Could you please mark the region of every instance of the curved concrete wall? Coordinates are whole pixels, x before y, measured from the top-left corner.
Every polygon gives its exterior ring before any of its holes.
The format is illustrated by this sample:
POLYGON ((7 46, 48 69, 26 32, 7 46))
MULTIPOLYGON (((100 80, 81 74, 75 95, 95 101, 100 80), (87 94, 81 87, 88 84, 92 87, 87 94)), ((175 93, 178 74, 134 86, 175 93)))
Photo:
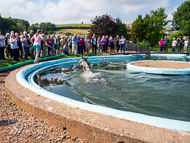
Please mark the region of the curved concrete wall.
MULTIPOLYGON (((53 93, 47 91, 35 84, 33 80, 34 75, 41 70, 49 66, 50 67, 55 64, 61 63, 70 64, 70 63, 74 64, 74 61, 71 59, 61 59, 63 60, 52 61, 31 66, 28 67, 19 71, 16 76, 18 82, 23 86, 38 94, 53 100, 63 103, 72 107, 75 107, 89 111, 98 113, 118 118, 132 121, 136 122, 164 128, 178 130, 186 131, 190 131, 190 124, 189 122, 174 120, 157 117, 149 116, 137 113, 122 111, 106 107, 99 106, 97 105, 93 105, 73 100, 53 93), (32 72, 33 71, 34 71, 29 78, 29 82, 25 79, 26 75, 27 75, 32 72)), ((90 60, 109 59, 113 59, 131 57, 143 57, 146 55, 142 54, 144 55, 123 56, 116 56, 96 57, 89 57, 90 60)), ((81 58, 75 58, 75 60, 79 60, 81 58)))
MULTIPOLYGON (((130 70, 134 71, 143 72, 151 74, 156 74, 171 75, 185 75, 190 74, 190 69, 186 68, 188 69, 180 69, 176 70, 178 69, 161 68, 156 68, 146 67, 142 67, 133 65, 131 64, 141 62, 154 61, 152 60, 148 60, 144 61, 141 61, 131 62, 127 64, 127 69, 130 70)), ((168 61, 158 60, 156 61, 163 62, 168 62, 168 61)), ((186 63, 188 62, 183 62, 177 61, 179 64, 179 62, 182 63, 186 63)), ((177 62, 175 61, 169 61, 171 62, 177 62)))

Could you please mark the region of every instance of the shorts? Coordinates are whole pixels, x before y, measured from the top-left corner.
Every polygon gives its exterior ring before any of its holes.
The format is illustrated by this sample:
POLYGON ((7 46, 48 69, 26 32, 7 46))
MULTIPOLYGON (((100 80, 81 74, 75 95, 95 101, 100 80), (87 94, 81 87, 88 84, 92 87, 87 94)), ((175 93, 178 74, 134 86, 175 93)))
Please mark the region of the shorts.
POLYGON ((34 49, 38 51, 40 51, 41 47, 42 46, 37 45, 33 45, 34 49))
POLYGON ((188 48, 188 46, 184 46, 184 50, 187 50, 188 48))

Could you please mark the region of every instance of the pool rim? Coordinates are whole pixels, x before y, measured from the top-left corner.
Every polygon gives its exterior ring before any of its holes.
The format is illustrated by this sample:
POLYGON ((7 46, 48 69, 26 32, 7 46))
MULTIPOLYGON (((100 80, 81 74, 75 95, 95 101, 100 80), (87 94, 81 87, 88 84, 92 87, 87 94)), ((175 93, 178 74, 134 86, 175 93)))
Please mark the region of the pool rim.
MULTIPOLYGON (((38 94, 51 99, 65 104, 71 106, 69 107, 74 107, 89 111, 98 113, 122 119, 129 120, 135 122, 146 124, 154 126, 163 128, 170 129, 185 131, 190 131, 190 122, 174 120, 172 119, 168 119, 159 117, 155 117, 142 114, 124 111, 116 110, 118 109, 113 109, 108 107, 104 107, 95 105, 92 105, 71 99, 64 97, 62 101, 59 99, 52 99, 54 97, 59 97, 61 96, 47 91, 38 86, 38 87, 33 86, 27 82, 25 78, 27 74, 31 71, 35 69, 37 69, 43 66, 48 66, 54 64, 58 62, 63 62, 68 61, 66 62, 72 61, 72 57, 68 59, 63 59, 42 63, 35 65, 30 66, 21 70, 16 74, 16 78, 19 83, 23 86, 38 94)), ((105 58, 128 57, 142 57, 147 55, 143 54, 141 55, 135 55, 115 56, 109 56, 93 57, 89 57, 89 59, 105 58)), ((77 60, 81 58, 73 58, 77 60)))

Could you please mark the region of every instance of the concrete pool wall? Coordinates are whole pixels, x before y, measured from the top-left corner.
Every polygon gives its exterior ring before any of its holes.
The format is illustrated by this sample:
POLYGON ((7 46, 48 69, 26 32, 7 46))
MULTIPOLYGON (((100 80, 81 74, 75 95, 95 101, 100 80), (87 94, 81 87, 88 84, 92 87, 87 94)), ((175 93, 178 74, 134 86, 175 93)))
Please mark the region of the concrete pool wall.
MULTIPOLYGON (((45 68, 50 68, 52 64, 53 65, 64 62, 65 62, 65 64, 71 63, 69 64, 74 64, 74 62, 76 62, 71 59, 66 59, 62 60, 54 61, 43 63, 29 67, 20 71, 17 75, 17 80, 20 84, 34 92, 43 96, 50 99, 63 103, 72 107, 76 107, 85 110, 102 114, 118 118, 132 121, 136 122, 150 125, 163 128, 170 129, 186 131, 190 131, 190 122, 174 120, 151 116, 149 116, 137 113, 122 111, 106 107, 96 105, 92 105, 90 104, 77 101, 64 97, 54 93, 52 93, 38 86, 34 81, 34 75, 36 74, 45 68), (29 83, 25 80, 26 75, 32 71, 35 70, 29 77, 29 83)), ((111 58, 118 58, 118 56, 107 56, 105 57, 89 57, 89 60, 94 60, 104 58, 106 59, 111 58)), ((129 56, 119 56, 119 58, 126 57, 137 57, 146 56, 144 55, 131 55, 129 56)), ((78 61, 79 58, 74 59, 78 61)))
MULTIPOLYGON (((6 90, 14 100, 30 113, 38 117, 48 120, 51 124, 68 129, 71 132, 83 138, 85 137, 90 140, 96 142, 117 142, 122 141, 129 142, 160 141, 165 141, 169 138, 173 138, 174 135, 186 142, 190 139, 190 134, 186 132, 182 134, 182 133, 175 130, 190 131, 190 123, 181 121, 172 120, 144 115, 130 112, 121 111, 105 107, 84 103, 60 96, 49 92, 43 89, 34 83, 33 78, 34 75, 46 66, 49 66, 63 62, 66 64, 75 62, 71 59, 64 59, 62 60, 54 61, 42 63, 35 65, 30 66, 22 69, 16 70, 10 74, 6 81, 6 90), (26 75, 27 75, 33 71, 36 71, 31 74, 30 79, 30 83, 25 79, 26 75), (167 130, 172 128, 173 130, 167 130), (71 129, 68 127, 72 127, 71 129)), ((89 57, 89 59, 106 58, 113 58, 113 56, 109 57, 89 57)), ((114 56, 115 58, 122 57, 128 57, 126 56, 114 56)), ((139 56, 145 56, 144 54, 139 56)), ((172 140, 176 141, 175 138, 172 140)), ((77 60, 81 58, 76 58, 77 60)))

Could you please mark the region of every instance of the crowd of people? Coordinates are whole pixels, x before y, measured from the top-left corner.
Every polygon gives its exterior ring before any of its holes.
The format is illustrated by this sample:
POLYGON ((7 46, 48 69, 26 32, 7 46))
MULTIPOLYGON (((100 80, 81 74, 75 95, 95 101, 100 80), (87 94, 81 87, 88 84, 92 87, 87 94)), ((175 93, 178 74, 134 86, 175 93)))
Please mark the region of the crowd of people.
MULTIPOLYGON (((19 57, 21 59, 24 57, 27 61, 29 56, 31 59, 35 59, 34 62, 38 64, 38 57, 43 57, 53 55, 58 55, 62 53, 63 53, 68 56, 71 54, 76 55, 81 54, 81 55, 85 53, 88 54, 91 46, 92 50, 92 54, 96 54, 98 52, 116 52, 114 51, 120 52, 118 51, 125 53, 125 48, 126 50, 125 44, 125 40, 124 36, 119 37, 119 35, 117 35, 114 39, 112 36, 108 36, 108 35, 100 37, 101 36, 97 36, 94 34, 90 39, 87 35, 83 36, 74 34, 73 36, 69 36, 66 41, 66 39, 64 36, 60 37, 59 36, 54 34, 50 35, 44 35, 41 30, 37 30, 36 34, 35 35, 33 30, 31 30, 28 34, 25 30, 24 32, 20 32, 20 36, 18 33, 14 33, 14 31, 11 31, 11 33, 7 33, 5 36, 1 35, 1 30, 0 33, 0 60, 5 60, 7 58, 14 57, 14 61, 19 61, 19 57), (6 54, 6 58, 5 57, 6 54)), ((189 39, 185 38, 185 40, 183 40, 180 36, 177 40, 173 37, 172 46, 172 52, 176 52, 175 51, 176 48, 180 53, 184 42, 184 52, 187 52, 188 48, 189 43, 190 45, 189 39)), ((159 40, 159 45, 160 51, 163 51, 168 52, 168 48, 169 40, 165 35, 164 40, 162 37, 160 41, 159 40)))
POLYGON ((95 54, 98 52, 113 52, 118 51, 125 52, 125 39, 122 35, 120 40, 119 35, 117 35, 114 39, 111 35, 109 38, 107 34, 107 36, 98 37, 94 34, 90 39, 87 35, 83 36, 74 34, 73 36, 69 36, 67 40, 66 40, 64 36, 60 37, 59 36, 54 34, 50 35, 44 35, 41 30, 37 30, 36 34, 35 35, 33 30, 31 30, 30 33, 25 32, 20 32, 20 36, 18 33, 14 33, 14 31, 11 31, 11 33, 7 33, 5 36, 1 35, 1 30, 0 33, 0 60, 5 60, 5 54, 7 58, 14 57, 14 61, 19 61, 19 57, 21 59, 24 57, 27 61, 29 56, 31 59, 35 59, 34 62, 38 64, 38 57, 45 57, 46 55, 50 56, 51 55, 58 55, 62 53, 63 53, 68 56, 71 54, 75 55, 80 54, 84 54, 84 53, 88 54, 89 52, 90 47, 92 47, 92 53, 95 54), (46 53, 47 50, 47 55, 46 53))
MULTIPOLYGON (((182 47, 183 49, 183 43, 184 45, 184 52, 188 52, 188 47, 190 43, 189 39, 186 37, 185 37, 184 41, 180 35, 177 39, 174 37, 173 36, 172 47, 172 52, 175 52, 177 48, 177 50, 180 54, 181 52, 182 47)), ((164 51, 168 52, 168 48, 169 40, 166 35, 164 38, 165 39, 161 38, 162 39, 158 42, 159 44, 160 51, 166 50, 164 51)))

